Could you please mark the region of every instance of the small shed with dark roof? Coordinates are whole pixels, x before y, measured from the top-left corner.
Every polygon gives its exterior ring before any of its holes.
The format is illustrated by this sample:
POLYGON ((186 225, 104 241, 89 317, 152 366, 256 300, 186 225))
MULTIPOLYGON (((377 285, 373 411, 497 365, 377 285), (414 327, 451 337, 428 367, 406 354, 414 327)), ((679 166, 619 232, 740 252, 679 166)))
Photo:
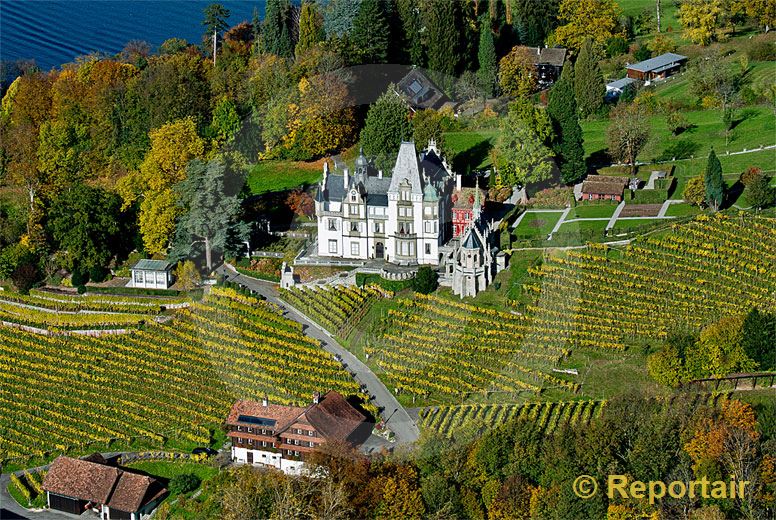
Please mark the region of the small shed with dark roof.
POLYGON ((173 283, 173 277, 172 273, 173 265, 165 260, 141 259, 135 265, 130 268, 131 272, 131 279, 128 285, 130 287, 153 289, 168 289, 173 283))

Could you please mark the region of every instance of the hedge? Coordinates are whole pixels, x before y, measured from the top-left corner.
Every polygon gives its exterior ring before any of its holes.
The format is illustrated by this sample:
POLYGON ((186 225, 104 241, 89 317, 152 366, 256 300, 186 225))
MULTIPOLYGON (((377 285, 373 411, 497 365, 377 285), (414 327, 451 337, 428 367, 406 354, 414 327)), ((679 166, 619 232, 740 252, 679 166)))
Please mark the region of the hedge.
POLYGON ((402 280, 400 281, 388 280, 377 274, 361 273, 356 273, 356 285, 361 288, 365 285, 378 285, 387 290, 394 292, 398 292, 402 290, 412 288, 414 283, 414 279, 402 280))
POLYGON ((632 191, 630 190, 625 190, 625 200, 626 204, 662 204, 668 197, 668 190, 662 189, 646 190, 641 190, 632 191))
POLYGON ((87 292, 91 293, 130 296, 142 295, 149 296, 188 296, 193 299, 201 299, 203 293, 203 289, 197 289, 190 291, 182 291, 170 289, 152 289, 129 287, 109 287, 87 286, 87 292))
POLYGON ((262 280, 267 281, 278 283, 280 282, 280 277, 276 275, 272 275, 261 273, 251 270, 242 268, 236 265, 235 268, 240 274, 254 278, 262 280))

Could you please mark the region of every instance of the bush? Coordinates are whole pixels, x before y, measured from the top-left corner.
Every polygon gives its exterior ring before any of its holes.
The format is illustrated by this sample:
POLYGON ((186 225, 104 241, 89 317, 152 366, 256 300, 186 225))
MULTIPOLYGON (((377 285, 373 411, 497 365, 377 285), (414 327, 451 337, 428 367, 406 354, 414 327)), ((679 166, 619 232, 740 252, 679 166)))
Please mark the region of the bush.
POLYGON ((395 280, 388 280, 377 274, 360 273, 356 273, 356 284, 358 287, 362 287, 366 285, 377 285, 389 291, 396 292, 413 287, 414 279, 394 281, 395 280))
POLYGON ((89 281, 89 272, 85 269, 83 270, 79 268, 74 268, 72 272, 71 278, 71 282, 72 286, 76 287, 84 285, 89 281))
POLYGON ((82 284, 77 286, 77 293, 79 294, 83 294, 85 293, 87 289, 85 285, 82 284))
POLYGON ((413 283, 414 290, 422 294, 428 294, 434 291, 438 286, 438 273, 430 267, 426 265, 419 268, 413 283))
POLYGON ((772 61, 776 60, 776 45, 774 42, 761 38, 753 38, 747 46, 746 54, 749 59, 753 61, 772 61))
POLYGON ((201 481, 195 474, 181 474, 173 477, 170 481, 168 487, 170 494, 175 495, 189 492, 198 488, 201 481))
POLYGON ((628 43, 624 38, 620 37, 612 37, 607 42, 607 46, 606 50, 607 54, 610 58, 624 54, 628 51, 628 43))
POLYGON ((96 283, 99 283, 105 280, 110 271, 101 266, 94 266, 89 269, 88 274, 90 280, 96 283))

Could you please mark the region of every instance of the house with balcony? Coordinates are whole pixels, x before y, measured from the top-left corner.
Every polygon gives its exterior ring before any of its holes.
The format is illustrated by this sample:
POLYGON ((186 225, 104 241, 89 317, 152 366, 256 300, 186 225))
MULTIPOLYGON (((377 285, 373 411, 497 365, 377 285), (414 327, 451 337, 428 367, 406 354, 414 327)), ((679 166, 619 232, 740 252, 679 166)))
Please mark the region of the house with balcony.
POLYGON ((342 395, 335 391, 330 391, 322 396, 316 392, 310 405, 305 407, 273 404, 266 397, 261 401, 239 400, 234 403, 226 420, 227 434, 232 444, 231 453, 232 461, 259 466, 273 467, 286 473, 297 475, 303 473, 305 457, 325 442, 338 441, 358 445, 369 435, 371 428, 364 415, 351 405, 342 395))

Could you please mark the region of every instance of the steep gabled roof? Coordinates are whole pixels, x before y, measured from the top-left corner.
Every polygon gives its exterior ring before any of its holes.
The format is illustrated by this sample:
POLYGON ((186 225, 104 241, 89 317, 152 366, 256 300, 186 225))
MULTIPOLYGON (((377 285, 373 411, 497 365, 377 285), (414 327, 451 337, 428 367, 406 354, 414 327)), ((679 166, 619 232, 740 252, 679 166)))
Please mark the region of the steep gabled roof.
POLYGON ((116 509, 127 512, 134 512, 139 510, 143 504, 151 500, 166 490, 153 478, 143 475, 122 471, 114 490, 107 504, 112 509, 116 509))
POLYGON ((411 193, 422 195, 422 191, 418 159, 413 142, 402 142, 399 150, 391 179, 389 191, 394 192, 399 191, 399 186, 404 180, 408 181, 411 188, 411 193))
POLYGON ((478 250, 483 248, 482 243, 478 236, 478 234, 473 226, 469 227, 464 236, 461 247, 464 249, 478 250))
POLYGON ((44 479, 42 486, 45 490, 56 494, 103 504, 107 502, 119 476, 119 469, 105 465, 64 456, 59 456, 51 465, 44 479))
POLYGON ((318 404, 314 405, 306 411, 305 415, 310 424, 328 440, 345 440, 365 421, 365 416, 348 403, 342 395, 335 391, 328 391, 321 399, 318 404))
POLYGON ((96 462, 60 456, 52 464, 42 484, 43 489, 51 493, 100 504, 105 504, 112 508, 126 512, 136 512, 146 503, 166 493, 166 489, 154 478, 122 470, 96 462))

